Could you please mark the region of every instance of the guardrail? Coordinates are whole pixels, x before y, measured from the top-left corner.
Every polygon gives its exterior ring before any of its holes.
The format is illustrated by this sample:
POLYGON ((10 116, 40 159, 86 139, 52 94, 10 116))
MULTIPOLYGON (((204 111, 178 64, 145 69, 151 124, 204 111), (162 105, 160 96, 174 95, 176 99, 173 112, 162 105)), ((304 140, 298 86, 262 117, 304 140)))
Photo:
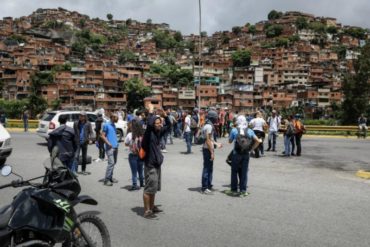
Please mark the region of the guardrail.
MULTIPOLYGON (((7 122, 7 127, 12 128, 23 128, 23 120, 17 119, 8 119, 7 122)), ((28 123, 30 129, 33 128, 37 128, 38 126, 38 124, 39 120, 29 120, 28 123)))

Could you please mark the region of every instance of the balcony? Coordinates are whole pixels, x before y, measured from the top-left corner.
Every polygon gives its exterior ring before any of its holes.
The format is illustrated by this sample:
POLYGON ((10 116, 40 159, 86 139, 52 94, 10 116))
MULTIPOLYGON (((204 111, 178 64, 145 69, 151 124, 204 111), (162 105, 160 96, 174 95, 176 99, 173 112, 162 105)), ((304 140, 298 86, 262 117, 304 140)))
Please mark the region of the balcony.
POLYGON ((74 98, 76 100, 95 100, 95 96, 91 95, 92 96, 89 96, 75 95, 74 98))
POLYGON ((76 87, 75 90, 77 92, 95 92, 96 90, 95 88, 85 87, 76 87))
POLYGON ((126 101, 125 97, 104 97, 102 98, 97 98, 96 101, 99 102, 126 102, 126 101))

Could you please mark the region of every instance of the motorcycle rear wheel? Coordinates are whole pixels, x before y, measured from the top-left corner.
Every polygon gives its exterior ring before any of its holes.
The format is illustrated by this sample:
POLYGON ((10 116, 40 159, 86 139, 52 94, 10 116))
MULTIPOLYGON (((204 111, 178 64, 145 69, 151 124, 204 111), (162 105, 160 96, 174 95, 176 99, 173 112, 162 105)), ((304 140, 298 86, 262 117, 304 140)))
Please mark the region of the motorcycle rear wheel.
MULTIPOLYGON (((93 242, 94 243, 96 247, 111 247, 110 235, 106 226, 102 220, 100 218, 93 214, 84 214, 80 216, 79 215, 80 225, 93 242), (88 227, 89 225, 96 229, 98 233, 94 234, 92 234, 92 230, 88 227), (97 243, 97 237, 101 239, 97 243)), ((88 247, 87 243, 86 242, 82 235, 80 234, 76 238, 75 233, 76 229, 74 229, 72 233, 72 240, 63 243, 62 247, 88 247)))

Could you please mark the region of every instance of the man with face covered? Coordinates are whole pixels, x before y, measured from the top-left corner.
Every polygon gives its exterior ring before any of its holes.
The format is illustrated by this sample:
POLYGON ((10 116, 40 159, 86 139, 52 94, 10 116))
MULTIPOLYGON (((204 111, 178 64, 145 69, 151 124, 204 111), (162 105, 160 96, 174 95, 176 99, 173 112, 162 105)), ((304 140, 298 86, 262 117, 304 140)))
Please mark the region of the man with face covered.
POLYGON ((156 217, 156 213, 162 212, 155 204, 155 196, 157 192, 161 190, 161 167, 164 158, 160 146, 160 142, 161 138, 165 135, 170 127, 170 121, 165 111, 161 110, 158 110, 156 115, 153 114, 154 110, 153 104, 149 104, 149 114, 148 119, 147 126, 142 143, 142 147, 145 151, 145 159, 144 157, 145 164, 144 171, 145 181, 145 185, 143 197, 145 213, 144 211, 144 218, 151 219, 156 217), (164 118, 165 124, 162 122, 164 118))

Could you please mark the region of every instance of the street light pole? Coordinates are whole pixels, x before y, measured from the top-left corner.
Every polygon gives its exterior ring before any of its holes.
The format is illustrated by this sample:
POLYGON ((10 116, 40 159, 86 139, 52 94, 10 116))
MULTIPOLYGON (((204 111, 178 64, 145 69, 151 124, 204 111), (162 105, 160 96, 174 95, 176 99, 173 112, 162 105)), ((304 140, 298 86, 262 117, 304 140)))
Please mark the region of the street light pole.
POLYGON ((199 4, 199 49, 198 66, 198 80, 199 78, 198 87, 198 109, 199 111, 201 107, 200 84, 201 86, 201 55, 202 43, 201 30, 202 30, 201 26, 202 22, 201 13, 201 0, 198 0, 199 4))

